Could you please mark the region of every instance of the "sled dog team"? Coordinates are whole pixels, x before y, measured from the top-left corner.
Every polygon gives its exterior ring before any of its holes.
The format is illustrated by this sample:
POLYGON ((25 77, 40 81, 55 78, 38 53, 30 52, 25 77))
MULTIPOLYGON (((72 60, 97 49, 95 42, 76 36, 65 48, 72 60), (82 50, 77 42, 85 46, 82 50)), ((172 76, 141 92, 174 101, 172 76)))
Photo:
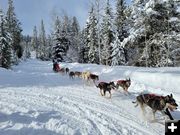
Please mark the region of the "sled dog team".
MULTIPOLYGON (((120 86, 124 91, 124 92, 129 94, 128 89, 130 87, 131 83, 131 79, 120 80, 107 82, 98 82, 98 84, 96 84, 99 80, 99 76, 88 71, 84 72, 75 71, 70 71, 69 68, 62 68, 59 72, 64 74, 64 73, 68 74, 70 79, 74 79, 75 77, 80 78, 81 78, 87 83, 93 82, 96 86, 96 87, 100 89, 100 92, 101 96, 105 96, 107 91, 109 94, 111 99, 112 93, 111 95, 111 90, 117 90, 120 86)), ((165 96, 161 96, 154 94, 141 94, 136 97, 136 101, 131 102, 137 105, 134 106, 136 107, 139 105, 142 111, 143 115, 145 115, 145 107, 148 106, 152 109, 153 114, 153 118, 155 121, 155 114, 158 110, 159 111, 164 115, 168 115, 170 118, 172 117, 167 114, 169 113, 168 110, 169 109, 172 111, 176 109, 177 109, 178 106, 172 94, 165 96)))

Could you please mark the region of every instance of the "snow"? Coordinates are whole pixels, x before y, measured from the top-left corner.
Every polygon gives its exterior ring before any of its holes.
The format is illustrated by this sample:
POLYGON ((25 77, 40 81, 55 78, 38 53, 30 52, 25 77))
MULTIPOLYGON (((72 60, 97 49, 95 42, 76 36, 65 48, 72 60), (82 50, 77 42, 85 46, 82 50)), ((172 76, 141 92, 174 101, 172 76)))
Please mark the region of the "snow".
MULTIPOLYGON (((73 71, 86 71, 88 70, 100 76, 100 81, 106 81, 122 79, 131 77, 132 83, 129 89, 130 95, 124 94, 122 90, 112 91, 112 99, 100 96, 99 90, 93 85, 88 86, 84 84, 82 80, 77 78, 71 81, 67 75, 63 75, 59 73, 54 73, 52 70, 52 61, 44 62, 34 59, 30 59, 17 66, 14 66, 12 70, 7 70, 0 68, 0 135, 57 135, 61 134, 66 135, 82 135, 91 134, 95 135, 98 134, 106 135, 110 134, 117 135, 121 134, 124 135, 157 135, 164 134, 164 120, 160 113, 155 114, 158 120, 157 122, 150 122, 152 114, 149 110, 146 119, 143 118, 139 107, 135 108, 132 102, 139 93, 147 91, 162 95, 166 95, 172 93, 178 104, 180 104, 180 87, 177 86, 180 84, 180 68, 148 68, 126 67, 114 66, 116 67, 102 66, 94 64, 62 63, 60 67, 68 67, 73 71)), ((179 119, 180 117, 179 107, 173 114, 174 118, 179 119)))
POLYGON ((180 6, 177 7, 177 12, 180 13, 180 6))
POLYGON ((153 10, 152 8, 147 8, 146 10, 146 14, 150 16, 150 15, 157 14, 158 14, 158 12, 153 10))
POLYGON ((174 22, 180 20, 176 17, 171 17, 169 20, 169 22, 174 22))

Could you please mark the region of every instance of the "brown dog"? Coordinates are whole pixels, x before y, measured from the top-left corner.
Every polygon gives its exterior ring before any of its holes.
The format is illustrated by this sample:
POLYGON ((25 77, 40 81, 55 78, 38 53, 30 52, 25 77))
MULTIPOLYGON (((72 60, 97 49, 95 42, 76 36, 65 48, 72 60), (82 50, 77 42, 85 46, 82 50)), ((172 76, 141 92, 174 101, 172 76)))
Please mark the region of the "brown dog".
POLYGON ((168 113, 167 112, 166 109, 168 108, 172 111, 176 109, 177 109, 178 105, 176 103, 175 99, 174 99, 172 94, 170 95, 164 96, 160 96, 153 94, 140 94, 140 95, 136 97, 136 101, 132 103, 136 103, 136 108, 139 104, 143 113, 144 116, 145 114, 145 107, 148 106, 152 109, 153 113, 153 120, 155 120, 155 113, 156 111, 160 111, 163 115, 168 113))
POLYGON ((77 71, 73 72, 75 73, 75 76, 80 78, 82 73, 77 71))
POLYGON ((115 88, 116 87, 114 83, 115 82, 108 82, 110 83, 105 82, 101 82, 95 87, 100 88, 100 93, 103 97, 104 96, 106 95, 106 91, 108 91, 110 95, 110 99, 111 98, 111 94, 112 96, 111 91, 111 90, 115 88), (103 90, 103 94, 102 92, 103 90))
POLYGON ((99 76, 94 74, 90 74, 88 78, 88 80, 92 80, 93 82, 94 84, 96 80, 97 82, 99 80, 99 76))
POLYGON ((128 88, 130 87, 131 83, 130 77, 129 79, 123 80, 118 80, 116 84, 116 89, 120 88, 119 87, 119 86, 123 88, 124 91, 128 93, 128 88))

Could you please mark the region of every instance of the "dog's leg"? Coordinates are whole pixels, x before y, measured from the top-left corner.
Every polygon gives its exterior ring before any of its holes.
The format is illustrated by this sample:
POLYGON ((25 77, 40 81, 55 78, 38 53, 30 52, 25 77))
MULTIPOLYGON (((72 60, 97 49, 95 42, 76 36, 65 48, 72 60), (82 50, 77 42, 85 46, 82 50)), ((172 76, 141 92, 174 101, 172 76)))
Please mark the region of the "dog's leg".
POLYGON ((111 98, 112 94, 111 95, 111 90, 109 90, 110 97, 108 98, 111 98))
POLYGON ((104 96, 102 92, 102 89, 100 89, 100 92, 101 96, 104 96))
POLYGON ((155 121, 155 114, 157 110, 153 110, 153 121, 155 121))
POLYGON ((116 86, 116 90, 120 89, 119 88, 119 84, 117 82, 116 86))
POLYGON ((145 109, 143 103, 140 103, 140 105, 142 112, 142 113, 145 118, 145 109))
POLYGON ((123 87, 123 91, 124 90, 126 95, 130 95, 130 93, 128 91, 128 87, 124 86, 126 87, 123 87))
POLYGON ((104 95, 105 97, 106 93, 106 90, 103 89, 104 95))

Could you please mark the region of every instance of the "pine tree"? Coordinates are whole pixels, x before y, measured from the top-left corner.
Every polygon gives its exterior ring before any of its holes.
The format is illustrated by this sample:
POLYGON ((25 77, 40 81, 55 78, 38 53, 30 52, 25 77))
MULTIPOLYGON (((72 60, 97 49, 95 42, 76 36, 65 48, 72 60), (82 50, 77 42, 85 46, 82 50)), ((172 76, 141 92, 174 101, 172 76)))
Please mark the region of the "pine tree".
POLYGON ((89 34, 89 30, 90 26, 89 22, 90 18, 90 15, 89 15, 87 20, 86 23, 85 27, 82 32, 82 36, 83 38, 82 43, 83 41, 83 46, 81 48, 80 52, 80 56, 84 57, 83 58, 83 63, 88 63, 89 61, 88 52, 89 54, 89 49, 90 49, 88 45, 90 41, 88 36, 89 34))
POLYGON ((20 44, 22 36, 21 35, 22 29, 21 29, 19 20, 16 17, 16 15, 14 11, 13 1, 12 0, 8 0, 8 8, 6 16, 6 22, 5 24, 12 39, 12 43, 11 41, 12 44, 11 44, 13 52, 13 59, 12 59, 14 64, 17 64, 18 62, 18 58, 21 58, 22 56, 22 52, 23 54, 22 50, 23 50, 20 44))
POLYGON ((5 25, 4 24, 6 20, 5 21, 4 16, 2 10, 0 10, 0 67, 7 68, 7 69, 11 67, 11 51, 12 53, 10 43, 11 40, 7 31, 7 29, 5 25))
POLYGON ((41 20, 41 23, 39 35, 39 46, 38 50, 39 54, 39 58, 42 60, 46 60, 46 53, 47 55, 46 49, 47 45, 46 47, 46 37, 44 25, 43 20, 41 20))
POLYGON ((31 50, 31 38, 28 34, 27 36, 23 36, 22 42, 20 43, 22 43, 24 48, 22 49, 24 50, 23 53, 23 58, 26 59, 31 57, 31 52, 30 54, 31 50))
MULTIPOLYGON (((61 28, 60 30, 59 25, 58 26, 56 22, 55 24, 56 25, 55 28, 56 28, 54 33, 53 38, 54 43, 52 44, 54 44, 53 49, 53 57, 52 55, 53 62, 62 62, 66 59, 63 57, 65 57, 68 50, 69 44, 68 45, 68 40, 66 38, 66 33, 63 29, 61 32, 61 28)), ((58 17, 57 18, 58 20, 58 17)), ((57 23, 57 20, 56 21, 57 23)))
POLYGON ((51 60, 52 58, 53 46, 52 48, 53 42, 53 40, 51 36, 52 35, 48 35, 47 42, 46 53, 47 51, 47 60, 51 60))
POLYGON ((113 20, 112 22, 113 17, 112 14, 112 10, 110 6, 109 0, 107 0, 107 5, 105 9, 105 15, 103 16, 103 20, 101 26, 101 39, 102 43, 101 50, 101 58, 102 62, 100 63, 107 65, 111 65, 112 60, 111 62, 112 47, 111 45, 114 39, 113 24, 112 25, 113 20))
POLYGON ((119 34, 118 36, 121 42, 127 37, 127 32, 126 28, 127 30, 126 26, 127 28, 126 24, 127 25, 126 19, 127 15, 126 17, 126 11, 125 0, 117 0, 116 7, 115 22, 115 28, 118 34, 119 34))
POLYGON ((85 38, 86 40, 85 33, 85 29, 84 29, 80 32, 79 37, 79 47, 78 54, 79 58, 78 56, 78 62, 81 63, 86 63, 89 61, 85 62, 85 59, 85 55, 84 57, 85 53, 85 38))
POLYGON ((112 60, 112 66, 121 65, 125 65, 126 60, 125 62, 125 56, 124 47, 122 45, 118 36, 120 35, 118 34, 116 34, 115 40, 112 45, 112 56, 111 54, 112 60))
POLYGON ((32 46, 32 51, 33 49, 36 53, 36 58, 38 58, 38 34, 36 26, 34 26, 32 40, 31 42, 32 46))
POLYGON ((79 44, 80 44, 79 37, 80 27, 78 21, 76 17, 73 17, 72 20, 72 22, 70 26, 69 26, 71 30, 70 32, 69 30, 68 36, 69 34, 68 39, 71 44, 69 45, 69 49, 67 53, 68 60, 73 62, 77 62, 78 60, 79 44))
POLYGON ((94 12, 94 8, 93 6, 90 13, 89 22, 88 37, 89 41, 88 46, 89 50, 88 55, 89 63, 94 63, 98 64, 99 63, 98 56, 98 46, 97 31, 97 20, 94 12))
MULTIPOLYGON (((122 45, 125 46, 125 47, 127 51, 127 55, 128 65, 143 66, 156 67, 169 66, 173 66, 174 64, 174 59, 172 53, 171 54, 173 48, 174 48, 172 42, 174 42, 171 37, 175 37, 176 30, 178 34, 178 25, 173 31, 173 24, 170 20, 175 17, 178 18, 175 6, 176 1, 167 1, 145 0, 141 1, 137 0, 134 0, 131 15, 132 20, 134 20, 133 26, 130 28, 131 34, 127 39, 123 41, 122 45)), ((180 42, 176 40, 176 45, 180 42)))

